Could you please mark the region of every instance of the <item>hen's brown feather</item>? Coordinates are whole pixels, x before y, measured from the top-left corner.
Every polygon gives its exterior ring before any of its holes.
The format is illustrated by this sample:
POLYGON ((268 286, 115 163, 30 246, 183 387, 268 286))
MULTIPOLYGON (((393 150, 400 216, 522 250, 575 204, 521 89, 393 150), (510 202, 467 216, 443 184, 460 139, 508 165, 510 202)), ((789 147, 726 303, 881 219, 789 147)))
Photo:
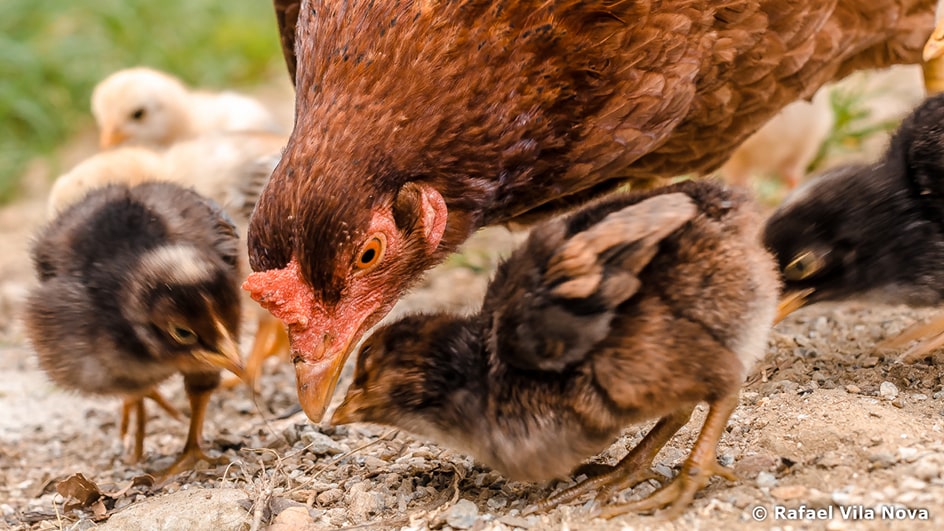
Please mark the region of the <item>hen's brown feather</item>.
MULTIPOLYGON (((811 96, 822 84, 860 68, 917 62, 933 24, 933 0, 543 0, 371 1, 307 0, 302 3, 275 1, 284 35, 283 42, 290 65, 296 56, 296 124, 285 153, 257 204, 249 232, 250 263, 258 273, 249 285, 277 316, 287 299, 272 294, 290 292, 312 302, 309 314, 292 324, 300 393, 331 383, 355 341, 390 309, 403 291, 481 226, 514 221, 529 222, 586 201, 628 182, 638 184, 686 173, 703 173, 716 169, 744 139, 792 100, 811 96), (400 226, 394 213, 407 184, 416 185, 426 217, 446 223, 418 230, 400 226), (368 272, 357 268, 362 248, 379 234, 387 249, 368 272), (290 290, 261 273, 288 267, 296 285, 290 290)), ((319 419, 325 404, 310 402, 305 411, 319 419)), ((329 395, 318 390, 319 403, 329 395)))

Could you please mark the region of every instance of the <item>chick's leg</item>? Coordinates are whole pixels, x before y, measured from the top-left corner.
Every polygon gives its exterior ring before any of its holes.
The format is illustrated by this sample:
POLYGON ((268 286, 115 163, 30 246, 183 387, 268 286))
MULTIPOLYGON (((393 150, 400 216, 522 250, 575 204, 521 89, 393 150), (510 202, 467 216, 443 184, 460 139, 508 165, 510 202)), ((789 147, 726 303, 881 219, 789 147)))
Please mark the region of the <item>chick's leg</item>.
POLYGON ((671 519, 681 513, 691 502, 697 492, 706 486, 712 476, 719 475, 731 481, 736 481, 736 477, 731 470, 717 463, 716 458, 716 447, 731 414, 738 404, 738 396, 736 393, 711 403, 708 415, 696 442, 678 475, 672 481, 644 499, 634 502, 606 507, 599 515, 605 519, 630 512, 648 512, 669 506, 667 517, 671 519))
POLYGON ((693 408, 687 407, 661 419, 650 431, 621 461, 604 473, 587 479, 576 485, 548 498, 537 505, 533 510, 542 512, 552 509, 560 504, 567 503, 588 492, 599 489, 598 500, 608 499, 617 491, 634 486, 648 480, 653 479, 661 482, 662 477, 650 469, 651 463, 662 448, 690 418, 693 408))
POLYGON ((156 389, 152 388, 143 395, 126 397, 122 406, 120 425, 120 439, 124 440, 128 432, 131 412, 134 410, 136 422, 135 436, 133 446, 127 461, 131 463, 137 463, 143 455, 143 443, 146 431, 146 411, 144 399, 149 398, 154 401, 172 417, 176 420, 180 420, 180 414, 156 389))
POLYGON ((177 460, 166 469, 159 473, 159 477, 165 479, 182 472, 193 469, 198 462, 205 461, 213 465, 223 464, 229 461, 223 456, 213 458, 204 453, 202 449, 202 438, 203 426, 209 401, 213 391, 218 387, 220 380, 220 373, 200 373, 196 374, 184 374, 184 384, 191 406, 191 414, 189 430, 184 448, 177 460))
MULTIPOLYGON (((260 317, 252 348, 246 360, 246 377, 250 385, 254 386, 261 371, 262 364, 268 358, 288 351, 289 343, 287 332, 281 321, 270 315, 260 317)), ((222 387, 229 389, 234 387, 243 382, 240 378, 234 376, 223 381, 222 387)))
POLYGON ((146 414, 143 396, 125 397, 122 406, 120 424, 120 439, 124 442, 128 432, 132 410, 134 411, 136 423, 135 435, 133 445, 125 459, 128 464, 138 463, 143 455, 143 442, 145 434, 146 420, 146 414))

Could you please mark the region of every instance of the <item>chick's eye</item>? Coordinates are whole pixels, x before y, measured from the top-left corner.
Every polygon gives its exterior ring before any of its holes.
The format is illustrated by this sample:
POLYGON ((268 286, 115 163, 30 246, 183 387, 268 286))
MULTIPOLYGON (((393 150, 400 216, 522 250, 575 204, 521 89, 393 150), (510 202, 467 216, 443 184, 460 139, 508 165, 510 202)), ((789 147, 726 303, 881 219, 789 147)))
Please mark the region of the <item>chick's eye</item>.
POLYGON ((173 339, 178 343, 182 345, 191 345, 197 343, 197 335, 190 329, 186 327, 177 325, 171 325, 168 330, 168 332, 173 339))
POLYGON ((146 113, 145 109, 141 108, 139 108, 135 110, 130 115, 133 120, 139 120, 143 119, 146 113))
POLYGON ((825 266, 825 260, 821 255, 813 251, 806 251, 796 256, 784 269, 784 275, 787 279, 796 281, 805 279, 819 272, 825 266))
POLYGON ((385 250, 386 240, 383 234, 379 233, 370 237, 361 249, 355 261, 355 267, 360 271, 365 271, 372 268, 378 264, 382 258, 385 250))

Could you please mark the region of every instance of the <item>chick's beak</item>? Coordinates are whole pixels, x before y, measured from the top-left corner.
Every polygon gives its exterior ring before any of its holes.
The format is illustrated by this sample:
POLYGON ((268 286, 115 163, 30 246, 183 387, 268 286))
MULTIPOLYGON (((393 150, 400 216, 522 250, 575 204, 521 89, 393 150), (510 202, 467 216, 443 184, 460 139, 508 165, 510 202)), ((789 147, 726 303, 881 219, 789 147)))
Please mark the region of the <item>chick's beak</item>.
POLYGON ((349 389, 344 401, 334 412, 331 419, 331 424, 345 424, 362 421, 362 416, 360 413, 360 401, 362 394, 361 389, 349 389))
POLYGON ((814 288, 807 288, 805 289, 792 291, 784 293, 779 301, 777 314, 773 324, 778 323, 791 313, 801 308, 807 304, 809 296, 814 292, 814 288))
POLYGON ((216 326, 219 332, 219 339, 215 350, 203 350, 197 351, 196 356, 202 361, 214 367, 227 370, 231 372, 244 381, 248 380, 237 343, 227 329, 219 322, 215 322, 216 326))
POLYGON ((108 149, 120 145, 128 139, 128 135, 121 130, 110 128, 103 128, 100 134, 100 147, 103 149, 108 149))

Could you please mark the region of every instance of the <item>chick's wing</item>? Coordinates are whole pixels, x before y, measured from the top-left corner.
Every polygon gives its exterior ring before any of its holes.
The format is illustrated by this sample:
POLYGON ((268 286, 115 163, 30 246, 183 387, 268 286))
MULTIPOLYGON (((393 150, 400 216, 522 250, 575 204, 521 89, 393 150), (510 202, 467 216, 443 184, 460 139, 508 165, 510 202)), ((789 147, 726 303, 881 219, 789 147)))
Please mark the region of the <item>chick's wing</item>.
POLYGON ((659 242, 696 215, 697 207, 686 194, 674 193, 654 197, 610 213, 589 228, 568 237, 566 220, 559 220, 537 227, 526 244, 501 266, 489 289, 483 309, 491 318, 490 339, 492 350, 513 366, 527 370, 562 371, 571 365, 584 359, 595 344, 608 335, 610 323, 617 307, 632 297, 641 285, 638 275, 658 251, 659 242))

